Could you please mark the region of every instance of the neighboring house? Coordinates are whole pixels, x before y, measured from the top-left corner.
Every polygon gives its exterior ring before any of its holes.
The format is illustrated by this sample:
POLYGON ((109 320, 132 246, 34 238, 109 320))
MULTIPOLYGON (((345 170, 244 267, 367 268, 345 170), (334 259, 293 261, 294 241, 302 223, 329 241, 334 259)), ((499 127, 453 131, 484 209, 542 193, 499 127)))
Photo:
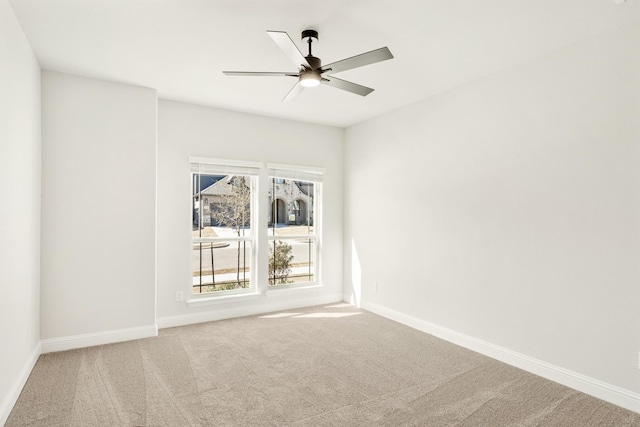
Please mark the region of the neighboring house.
POLYGON ((301 181, 296 181, 278 178, 274 178, 268 190, 269 204, 271 208, 268 214, 268 222, 270 225, 274 223, 279 224, 313 225, 314 190, 313 183, 301 181))
MULTIPOLYGON (((271 182, 268 192, 270 209, 268 213, 268 225, 277 224, 302 225, 313 225, 313 211, 314 183, 299 181, 278 178, 274 178, 271 182)), ((219 225, 214 214, 220 210, 220 205, 229 204, 231 199, 239 191, 233 188, 240 185, 247 186, 234 175, 224 176, 208 176, 206 181, 203 176, 201 183, 202 188, 205 183, 214 182, 198 192, 194 192, 193 201, 193 225, 199 224, 200 210, 202 206, 202 226, 219 225)), ((193 187, 197 189, 197 184, 193 187)), ((247 217, 247 226, 249 221, 247 217)))

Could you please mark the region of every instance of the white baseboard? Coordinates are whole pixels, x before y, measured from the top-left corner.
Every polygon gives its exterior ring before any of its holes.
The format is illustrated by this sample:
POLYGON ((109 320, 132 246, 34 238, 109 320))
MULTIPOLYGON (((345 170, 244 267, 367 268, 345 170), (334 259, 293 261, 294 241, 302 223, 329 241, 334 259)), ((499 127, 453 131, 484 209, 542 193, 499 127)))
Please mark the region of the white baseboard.
POLYGON ((333 303, 342 302, 343 294, 333 294, 320 296, 303 298, 292 300, 266 300, 257 305, 245 306, 226 309, 218 309, 190 314, 160 317, 156 320, 157 324, 160 329, 213 321, 267 313, 280 310, 286 310, 333 303))
POLYGON ((41 344, 38 342, 23 366, 9 392, 0 406, 0 425, 4 425, 9 417, 10 413, 18 399, 22 390, 26 383, 41 353, 41 344))
POLYGON ((47 353, 106 344, 132 340, 157 336, 157 325, 146 326, 116 330, 56 338, 41 340, 42 354, 47 353))
POLYGON ((612 385, 576 372, 571 371, 525 355, 423 320, 373 303, 362 302, 361 307, 366 310, 466 348, 553 381, 611 403, 635 412, 640 413, 640 394, 612 385))

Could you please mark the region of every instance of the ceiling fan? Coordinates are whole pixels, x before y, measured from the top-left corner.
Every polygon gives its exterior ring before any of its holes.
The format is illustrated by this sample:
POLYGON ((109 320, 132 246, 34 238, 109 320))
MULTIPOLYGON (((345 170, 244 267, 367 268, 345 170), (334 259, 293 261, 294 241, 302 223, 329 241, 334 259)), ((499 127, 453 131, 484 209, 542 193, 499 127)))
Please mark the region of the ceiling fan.
POLYGON ((298 72, 256 72, 234 71, 223 71, 224 75, 237 76, 282 76, 297 77, 298 80, 282 101, 289 101, 295 98, 307 87, 314 87, 323 84, 366 97, 373 89, 334 77, 325 73, 336 73, 375 63, 394 58, 387 47, 381 48, 322 66, 321 59, 312 55, 312 42, 318 40, 318 31, 307 29, 302 32, 302 40, 307 42, 309 53, 304 57, 295 44, 286 32, 278 31, 267 31, 268 35, 273 39, 280 48, 294 63, 298 68, 298 72))

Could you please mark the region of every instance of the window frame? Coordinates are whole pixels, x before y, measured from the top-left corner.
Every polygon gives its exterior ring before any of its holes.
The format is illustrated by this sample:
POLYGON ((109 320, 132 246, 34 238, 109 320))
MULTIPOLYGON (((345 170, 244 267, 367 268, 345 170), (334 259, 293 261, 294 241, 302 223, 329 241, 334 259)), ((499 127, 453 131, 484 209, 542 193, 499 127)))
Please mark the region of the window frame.
MULTIPOLYGON (((250 218, 251 224, 249 237, 198 237, 198 242, 235 241, 251 241, 250 286, 246 288, 200 293, 193 293, 193 264, 191 268, 191 279, 188 283, 187 304, 192 307, 256 298, 261 295, 268 296, 282 292, 300 290, 322 286, 321 268, 322 248, 322 182, 325 172, 324 168, 308 166, 290 165, 189 156, 189 161, 192 171, 192 184, 194 165, 207 170, 201 174, 220 175, 249 175, 251 184, 250 207, 251 211, 250 218), (268 250, 270 242, 284 236, 272 236, 276 239, 269 239, 268 211, 272 209, 269 202, 268 188, 275 173, 287 175, 284 179, 313 182, 314 188, 313 210, 312 214, 314 235, 286 236, 287 239, 314 238, 313 265, 313 281, 269 286, 270 275, 268 257, 268 250), (241 172, 251 171, 247 174, 241 172)), ((190 240, 191 252, 196 241, 192 234, 190 240)), ((306 209, 310 209, 309 201, 305 199, 306 209)), ((191 203, 193 203, 193 193, 191 193, 191 203)))
MULTIPOLYGON (((257 206, 257 198, 256 191, 258 176, 261 164, 253 162, 244 162, 194 157, 188 157, 191 168, 191 203, 194 204, 194 194, 193 189, 194 175, 244 176, 248 181, 250 193, 249 200, 250 206, 249 231, 248 235, 242 236, 195 237, 191 234, 191 252, 197 244, 208 243, 212 245, 217 242, 250 242, 249 257, 249 286, 244 288, 195 293, 194 289, 199 285, 193 283, 193 264, 191 268, 191 279, 188 292, 188 301, 201 301, 213 298, 228 297, 255 294, 258 290, 257 270, 258 266, 257 257, 257 231, 255 226, 258 222, 256 214, 257 206)), ((202 227, 203 197, 199 197, 200 202, 198 220, 198 226, 202 227)), ((202 262, 199 272, 202 276, 202 262)), ((208 286, 206 283, 199 286, 208 286)), ((189 262, 193 262, 191 256, 189 262)))
MULTIPOLYGON (((275 282, 275 276, 272 276, 272 271, 268 269, 267 286, 269 292, 283 289, 313 287, 321 283, 320 276, 320 232, 321 228, 319 223, 320 221, 318 213, 321 209, 322 184, 321 180, 312 176, 307 178, 315 179, 315 181, 304 179, 282 178, 272 174, 277 173, 282 173, 282 169, 269 168, 268 184, 272 189, 270 208, 272 213, 271 221, 267 225, 267 243, 269 249, 276 246, 276 241, 312 240, 314 242, 309 242, 309 261, 312 267, 313 280, 297 283, 293 283, 271 284, 272 278, 275 282), (282 236, 274 235, 278 225, 273 216, 278 215, 277 211, 273 209, 274 203, 278 199, 276 195, 276 185, 285 185, 288 181, 295 182, 300 181, 313 183, 313 196, 310 197, 313 201, 313 210, 308 200, 304 200, 307 211, 307 221, 311 221, 313 232, 312 234, 306 234, 282 236)), ((292 203, 298 201, 298 199, 293 199, 292 203)))

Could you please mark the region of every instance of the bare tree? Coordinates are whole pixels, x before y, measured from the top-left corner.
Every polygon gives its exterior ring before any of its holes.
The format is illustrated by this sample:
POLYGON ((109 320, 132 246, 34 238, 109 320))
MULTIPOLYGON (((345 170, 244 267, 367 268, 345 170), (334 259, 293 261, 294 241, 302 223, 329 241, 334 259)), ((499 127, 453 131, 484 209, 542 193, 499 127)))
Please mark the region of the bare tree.
MULTIPOLYGON (((216 203, 216 210, 214 213, 214 219, 219 225, 233 229, 239 238, 244 235, 246 228, 250 223, 250 188, 247 182, 247 178, 243 176, 230 176, 227 180, 227 185, 230 185, 228 193, 221 195, 218 203, 216 203)), ((246 249, 246 242, 237 241, 237 258, 236 281, 235 288, 244 287, 245 280, 240 280, 241 249, 246 249)), ((242 272, 245 273, 245 267, 242 272)))

